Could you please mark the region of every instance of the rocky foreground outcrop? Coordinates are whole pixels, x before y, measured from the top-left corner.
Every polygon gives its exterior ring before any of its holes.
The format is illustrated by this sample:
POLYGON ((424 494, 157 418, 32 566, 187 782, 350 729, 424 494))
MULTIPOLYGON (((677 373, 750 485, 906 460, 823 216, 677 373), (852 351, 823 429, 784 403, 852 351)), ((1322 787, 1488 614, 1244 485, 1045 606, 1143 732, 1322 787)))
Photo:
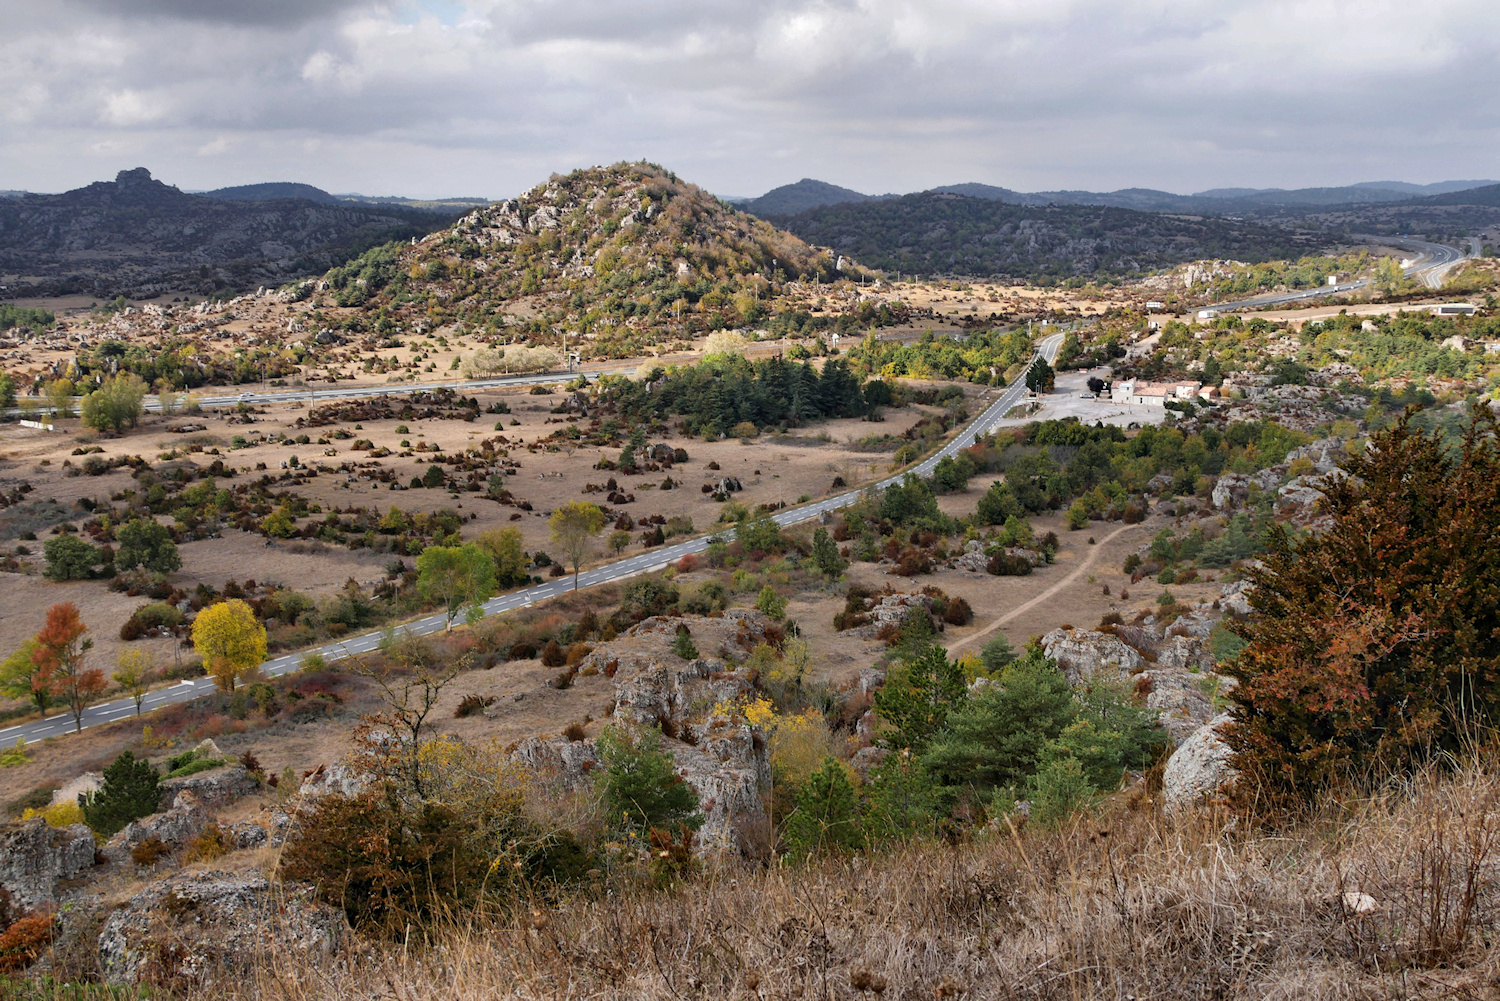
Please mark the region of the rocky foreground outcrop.
POLYGON ((314 901, 312 888, 293 884, 274 884, 258 874, 208 872, 177 875, 151 884, 108 917, 98 939, 98 958, 107 984, 126 987, 147 979, 196 983, 211 969, 218 976, 237 970, 248 970, 258 958, 272 952, 292 954, 296 963, 310 968, 326 960, 342 945, 349 930, 342 911, 314 901))
POLYGON ((1233 679, 1217 674, 1208 639, 1223 614, 1249 615, 1248 582, 1226 584, 1217 608, 1207 604, 1196 605, 1163 625, 1151 614, 1132 622, 1101 626, 1099 630, 1056 629, 1041 638, 1042 651, 1057 661, 1071 685, 1087 685, 1096 679, 1130 685, 1147 707, 1156 711, 1159 723, 1168 733, 1174 745, 1181 745, 1215 717, 1221 697, 1233 687, 1233 679))
MULTIPOLYGON (((614 718, 660 730, 680 775, 697 794, 705 820, 695 842, 700 853, 734 852, 748 848, 744 832, 766 821, 764 798, 770 787, 769 758, 764 736, 755 728, 709 712, 704 708, 734 701, 755 691, 752 676, 719 657, 681 658, 670 651, 679 625, 687 625, 701 650, 735 649, 742 656, 767 639, 774 622, 756 611, 732 608, 719 617, 648 618, 592 652, 580 664, 581 671, 592 667, 615 678, 614 718)), ((579 788, 593 781, 591 773, 601 762, 593 739, 533 738, 520 742, 510 758, 541 778, 565 788, 579 788)))

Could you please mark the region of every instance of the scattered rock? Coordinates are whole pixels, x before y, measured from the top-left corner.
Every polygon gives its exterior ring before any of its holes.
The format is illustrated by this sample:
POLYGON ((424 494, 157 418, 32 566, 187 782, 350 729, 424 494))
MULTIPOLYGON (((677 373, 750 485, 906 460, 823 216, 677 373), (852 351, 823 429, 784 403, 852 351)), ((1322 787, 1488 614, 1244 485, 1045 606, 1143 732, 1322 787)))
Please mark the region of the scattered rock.
POLYGON ((327 960, 343 942, 348 930, 343 912, 314 901, 312 888, 293 884, 272 884, 264 876, 222 872, 182 874, 153 883, 109 916, 99 937, 98 956, 107 985, 128 987, 149 979, 204 984, 213 973, 247 972, 258 958, 274 951, 304 966, 327 960))
POLYGON ((104 854, 112 861, 122 864, 129 856, 130 849, 139 843, 155 838, 173 848, 179 848, 198 835, 213 818, 206 805, 189 790, 178 793, 169 809, 132 822, 110 839, 104 849, 104 854))

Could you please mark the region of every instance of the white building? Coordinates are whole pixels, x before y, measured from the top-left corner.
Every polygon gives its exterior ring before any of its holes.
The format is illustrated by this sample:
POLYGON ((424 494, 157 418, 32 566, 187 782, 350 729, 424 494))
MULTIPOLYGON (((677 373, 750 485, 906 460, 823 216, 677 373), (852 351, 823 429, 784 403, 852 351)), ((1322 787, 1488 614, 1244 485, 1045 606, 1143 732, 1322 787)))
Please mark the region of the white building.
POLYGON ((1204 387, 1198 382, 1175 382, 1155 383, 1132 379, 1115 382, 1111 388, 1111 402, 1125 404, 1164 406, 1169 401, 1205 398, 1214 394, 1215 387, 1204 387))

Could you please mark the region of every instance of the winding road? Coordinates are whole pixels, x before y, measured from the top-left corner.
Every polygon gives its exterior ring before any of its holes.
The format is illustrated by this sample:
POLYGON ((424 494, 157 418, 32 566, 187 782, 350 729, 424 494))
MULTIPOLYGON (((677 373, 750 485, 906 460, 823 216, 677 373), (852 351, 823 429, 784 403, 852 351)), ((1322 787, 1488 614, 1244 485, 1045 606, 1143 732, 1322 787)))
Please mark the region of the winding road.
MULTIPOLYGON (((1016 381, 956 435, 944 447, 915 466, 870 485, 775 513, 771 518, 780 526, 794 525, 850 505, 871 489, 883 489, 910 473, 930 477, 937 463, 990 431, 1028 394, 1023 380, 1016 381)), ((577 587, 582 589, 662 569, 686 555, 699 553, 709 547, 712 536, 701 536, 587 570, 578 577, 577 587)), ((378 630, 312 650, 280 656, 260 664, 261 675, 273 677, 296 671, 303 657, 316 652, 330 662, 376 650, 381 637, 378 630)), ((517 609, 562 594, 574 587, 573 581, 566 577, 499 595, 482 605, 485 616, 517 609)), ((70 712, 0 729, 0 744, 13 744, 18 738, 30 742, 75 732, 75 722, 70 712)), ((202 677, 151 692, 143 699, 142 712, 206 696, 216 690, 213 678, 202 677)), ((127 698, 96 704, 83 711, 81 728, 88 728, 124 720, 136 714, 134 700, 127 698)), ((447 618, 441 612, 408 623, 402 628, 417 636, 442 632, 447 618)), ((1054 362, 1064 336, 1059 333, 1042 340, 1036 356, 1054 362)), ((370 390, 343 390, 346 395, 371 395, 370 390)), ((409 392, 415 387, 407 386, 392 391, 409 392)), ((557 381, 556 375, 534 381, 557 381)))

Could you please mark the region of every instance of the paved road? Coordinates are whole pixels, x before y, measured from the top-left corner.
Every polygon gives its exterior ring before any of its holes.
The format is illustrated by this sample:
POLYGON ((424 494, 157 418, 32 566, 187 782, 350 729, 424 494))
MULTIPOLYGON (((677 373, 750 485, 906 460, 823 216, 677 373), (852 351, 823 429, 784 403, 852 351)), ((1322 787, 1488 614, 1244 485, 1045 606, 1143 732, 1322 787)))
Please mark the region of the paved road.
MULTIPOLYGON (((663 568, 687 555, 708 549, 711 537, 704 536, 665 546, 617 562, 606 564, 582 573, 577 584, 582 589, 663 568)), ((940 459, 974 443, 975 438, 992 430, 1008 411, 1028 395, 1023 381, 1016 381, 937 453, 907 471, 928 477, 940 459)), ((523 607, 571 590, 575 584, 569 576, 495 597, 482 606, 486 616, 523 607)), ((30 742, 75 732, 72 714, 66 713, 0 730, 0 745, 11 745, 20 737, 30 742)), ((776 512, 771 518, 780 525, 787 526, 806 521, 855 503, 870 485, 811 503, 776 512)), ((144 712, 213 693, 214 681, 206 676, 147 694, 143 704, 144 712)), ((126 719, 136 713, 131 699, 121 699, 89 707, 83 714, 82 727, 87 728, 126 719)), ((376 631, 319 648, 315 651, 330 661, 370 652, 378 646, 380 634, 376 631)), ((267 660, 259 668, 264 676, 273 677, 295 671, 308 650, 267 660)), ((445 617, 439 613, 412 622, 403 627, 415 635, 427 635, 444 630, 445 617)), ((1056 333, 1042 342, 1037 353, 1053 363, 1064 336, 1056 333)), ((907 470, 877 482, 873 487, 879 490, 900 480, 907 470)))
MULTIPOLYGON (((1430 288, 1440 288, 1448 271, 1464 260, 1478 255, 1477 248, 1468 253, 1450 246, 1407 238, 1370 237, 1366 239, 1397 247, 1415 255, 1410 266, 1403 270, 1408 277, 1418 277, 1430 288)), ((1323 297, 1364 288, 1370 283, 1368 278, 1331 286, 1323 286, 1313 289, 1255 297, 1236 301, 1214 304, 1205 308, 1222 312, 1261 308, 1323 297)), ((1471 245, 1477 242, 1471 238, 1471 245)))

